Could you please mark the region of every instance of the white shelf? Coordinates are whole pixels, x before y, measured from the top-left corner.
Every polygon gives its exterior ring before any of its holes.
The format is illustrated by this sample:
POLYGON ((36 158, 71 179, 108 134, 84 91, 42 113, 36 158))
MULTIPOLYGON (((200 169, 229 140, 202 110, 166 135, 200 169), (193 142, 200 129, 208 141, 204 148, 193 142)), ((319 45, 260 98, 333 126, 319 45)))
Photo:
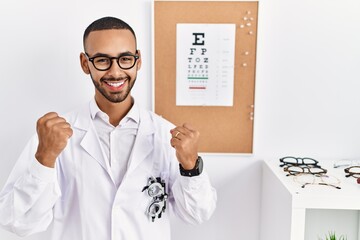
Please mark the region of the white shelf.
POLYGON ((343 168, 333 168, 332 162, 320 162, 320 166, 328 170, 327 174, 335 177, 339 179, 341 189, 337 189, 332 187, 319 185, 308 185, 303 189, 299 183, 297 183, 292 176, 287 176, 282 167, 281 169, 279 160, 273 160, 269 161, 265 161, 263 167, 263 179, 261 219, 261 240, 269 239, 268 236, 273 236, 272 239, 283 240, 304 240, 305 236, 305 231, 306 211, 310 209, 330 209, 353 210, 360 210, 360 185, 356 183, 356 179, 352 177, 346 178, 343 168))

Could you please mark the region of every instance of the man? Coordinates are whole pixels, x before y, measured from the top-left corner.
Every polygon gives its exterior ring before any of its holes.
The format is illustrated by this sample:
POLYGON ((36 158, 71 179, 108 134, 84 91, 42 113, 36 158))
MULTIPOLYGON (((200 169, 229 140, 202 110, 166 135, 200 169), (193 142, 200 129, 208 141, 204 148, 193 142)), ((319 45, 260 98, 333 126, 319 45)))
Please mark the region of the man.
POLYGON ((202 172, 202 161, 197 152, 199 133, 187 124, 175 127, 155 114, 139 108, 130 94, 142 62, 141 52, 137 50, 135 33, 128 24, 117 18, 107 17, 94 21, 85 31, 83 40, 84 52, 80 54, 80 61, 83 71, 91 77, 95 87, 95 98, 87 105, 62 117, 53 112, 46 114, 37 121, 37 133, 22 153, 0 195, 0 225, 21 236, 25 236, 52 228, 52 240, 89 240, 110 239, 117 240, 170 239, 169 216, 169 209, 173 209, 180 218, 191 223, 200 223, 212 216, 216 203, 216 193, 210 183, 206 171, 202 172))

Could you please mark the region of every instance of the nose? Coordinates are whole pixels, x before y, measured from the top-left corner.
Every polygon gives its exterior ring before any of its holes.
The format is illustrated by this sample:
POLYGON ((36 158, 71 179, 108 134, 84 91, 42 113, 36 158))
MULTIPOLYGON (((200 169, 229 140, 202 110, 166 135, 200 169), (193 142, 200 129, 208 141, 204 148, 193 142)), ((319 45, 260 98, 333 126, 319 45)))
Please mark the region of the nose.
POLYGON ((114 76, 112 77, 117 77, 121 75, 122 75, 123 71, 124 72, 123 68, 122 70, 118 64, 117 59, 113 58, 112 60, 111 58, 112 63, 110 69, 108 69, 109 76, 110 75, 114 76))

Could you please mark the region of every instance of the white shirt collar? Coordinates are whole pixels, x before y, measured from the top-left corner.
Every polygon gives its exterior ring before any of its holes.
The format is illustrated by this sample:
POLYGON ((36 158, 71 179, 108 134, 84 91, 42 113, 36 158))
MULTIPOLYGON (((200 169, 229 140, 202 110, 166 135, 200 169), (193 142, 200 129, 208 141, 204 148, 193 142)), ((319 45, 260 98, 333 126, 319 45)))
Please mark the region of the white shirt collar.
MULTIPOLYGON (((127 114, 121 121, 122 122, 127 122, 128 120, 132 120, 137 124, 139 123, 140 119, 139 108, 134 99, 135 98, 132 98, 133 102, 133 105, 130 110, 127 114)), ((91 118, 94 120, 96 116, 99 116, 100 118, 104 118, 105 115, 108 121, 108 117, 107 114, 101 111, 96 102, 94 98, 93 98, 90 103, 90 110, 91 118)))

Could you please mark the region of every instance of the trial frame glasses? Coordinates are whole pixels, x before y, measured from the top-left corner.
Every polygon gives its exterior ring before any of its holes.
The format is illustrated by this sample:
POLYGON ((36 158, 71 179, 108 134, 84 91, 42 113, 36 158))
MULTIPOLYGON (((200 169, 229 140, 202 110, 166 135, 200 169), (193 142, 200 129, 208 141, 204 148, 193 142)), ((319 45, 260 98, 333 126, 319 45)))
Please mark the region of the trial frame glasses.
POLYGON ((163 179, 162 181, 160 177, 157 178, 151 177, 148 179, 148 183, 142 190, 142 192, 146 191, 148 195, 148 196, 152 197, 152 201, 149 206, 147 210, 147 214, 151 219, 153 223, 155 219, 156 218, 161 218, 162 213, 165 212, 166 206, 166 202, 168 198, 168 194, 166 193, 166 189, 165 182, 163 179))
POLYGON ((106 71, 110 69, 112 66, 114 58, 115 59, 119 67, 124 70, 128 70, 134 67, 137 61, 140 57, 138 55, 137 56, 138 52, 137 49, 135 54, 133 54, 128 52, 120 54, 118 57, 111 57, 107 55, 103 54, 95 55, 97 56, 90 57, 88 53, 85 52, 85 54, 88 59, 98 71, 106 71))

